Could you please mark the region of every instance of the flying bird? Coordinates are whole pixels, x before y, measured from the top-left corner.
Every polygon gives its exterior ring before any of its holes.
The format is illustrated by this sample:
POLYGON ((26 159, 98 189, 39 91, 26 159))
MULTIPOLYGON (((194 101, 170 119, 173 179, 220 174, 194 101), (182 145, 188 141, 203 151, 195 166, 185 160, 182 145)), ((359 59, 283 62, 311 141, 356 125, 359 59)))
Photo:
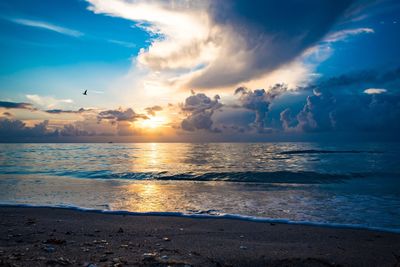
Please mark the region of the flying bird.
POLYGON ((83 95, 87 95, 87 90, 85 90, 83 94, 83 95))

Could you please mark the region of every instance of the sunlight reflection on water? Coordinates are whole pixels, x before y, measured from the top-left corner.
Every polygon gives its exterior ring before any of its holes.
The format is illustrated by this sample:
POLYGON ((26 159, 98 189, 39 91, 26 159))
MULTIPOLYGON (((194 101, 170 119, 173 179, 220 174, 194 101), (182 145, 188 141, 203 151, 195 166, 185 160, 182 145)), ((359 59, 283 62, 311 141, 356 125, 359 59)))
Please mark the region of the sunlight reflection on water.
POLYGON ((357 144, 336 146, 310 143, 244 144, 156 144, 0 144, 0 203, 11 203, 49 205, 72 205, 89 208, 146 212, 181 212, 186 213, 237 214, 271 218, 283 218, 299 221, 357 224, 400 229, 400 183, 399 144, 357 144))

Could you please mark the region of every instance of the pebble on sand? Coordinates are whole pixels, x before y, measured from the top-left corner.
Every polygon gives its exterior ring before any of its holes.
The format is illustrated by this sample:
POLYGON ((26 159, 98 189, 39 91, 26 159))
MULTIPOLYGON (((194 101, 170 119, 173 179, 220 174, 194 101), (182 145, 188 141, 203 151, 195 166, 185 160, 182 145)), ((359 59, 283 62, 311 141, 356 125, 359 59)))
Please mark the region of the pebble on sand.
POLYGON ((145 259, 152 258, 153 258, 158 254, 154 253, 144 253, 143 256, 145 259))

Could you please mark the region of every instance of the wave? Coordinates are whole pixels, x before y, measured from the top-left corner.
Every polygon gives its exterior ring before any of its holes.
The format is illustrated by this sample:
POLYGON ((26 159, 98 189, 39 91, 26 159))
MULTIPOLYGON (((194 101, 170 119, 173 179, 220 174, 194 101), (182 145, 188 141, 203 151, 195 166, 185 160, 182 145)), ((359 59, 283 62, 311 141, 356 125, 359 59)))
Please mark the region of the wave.
POLYGON ((196 173, 182 173, 172 174, 168 172, 135 172, 113 173, 107 170, 103 171, 93 171, 89 172, 85 171, 81 172, 70 172, 72 171, 58 173, 59 176, 65 176, 90 179, 115 179, 138 180, 155 180, 166 181, 170 180, 177 181, 220 181, 235 182, 258 183, 286 183, 307 184, 330 183, 336 183, 353 178, 360 178, 375 175, 371 173, 347 173, 343 174, 339 173, 323 173, 307 171, 298 171, 294 172, 288 171, 260 172, 253 172, 249 171, 245 172, 218 172, 196 173))
POLYGON ((371 154, 380 154, 384 152, 380 151, 372 151, 352 150, 317 150, 311 149, 309 150, 293 150, 280 152, 279 154, 286 155, 305 154, 360 154, 364 153, 371 154))
POLYGON ((159 172, 126 172, 116 173, 110 170, 105 170, 83 171, 79 170, 73 171, 46 171, 3 171, 1 175, 38 175, 55 176, 84 179, 127 180, 148 180, 171 181, 215 181, 232 182, 255 183, 262 183, 269 184, 273 183, 292 184, 315 184, 340 183, 350 179, 358 178, 381 177, 400 177, 400 173, 376 172, 367 172, 335 173, 307 171, 280 171, 258 172, 251 171, 233 172, 205 172, 197 173, 193 172, 181 173, 173 173, 165 171, 159 172))
POLYGON ((73 210, 83 212, 88 212, 119 215, 138 216, 159 216, 178 217, 195 218, 218 219, 225 219, 247 221, 266 223, 276 223, 298 225, 303 225, 336 228, 361 229, 375 231, 389 232, 396 233, 400 233, 400 229, 396 228, 380 227, 371 226, 359 224, 349 224, 329 222, 303 221, 299 221, 282 218, 272 218, 235 214, 206 212, 190 212, 186 213, 180 212, 137 212, 122 210, 105 210, 81 207, 79 206, 66 204, 52 205, 17 204, 11 203, 0 203, 0 207, 11 207, 34 208, 41 208, 62 209, 73 210))

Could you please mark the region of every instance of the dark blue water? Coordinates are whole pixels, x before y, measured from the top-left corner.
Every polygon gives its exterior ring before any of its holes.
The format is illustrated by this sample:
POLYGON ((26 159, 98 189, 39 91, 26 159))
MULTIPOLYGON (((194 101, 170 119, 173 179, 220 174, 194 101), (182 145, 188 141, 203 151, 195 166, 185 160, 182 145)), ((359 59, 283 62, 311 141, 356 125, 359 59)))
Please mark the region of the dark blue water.
POLYGON ((213 215, 232 214, 269 218, 333 224, 344 224, 400 230, 400 144, 367 143, 334 145, 313 143, 255 143, 157 144, 0 144, 0 203, 79 207, 110 210, 125 210, 137 212, 180 212, 188 214, 204 213, 213 215))

